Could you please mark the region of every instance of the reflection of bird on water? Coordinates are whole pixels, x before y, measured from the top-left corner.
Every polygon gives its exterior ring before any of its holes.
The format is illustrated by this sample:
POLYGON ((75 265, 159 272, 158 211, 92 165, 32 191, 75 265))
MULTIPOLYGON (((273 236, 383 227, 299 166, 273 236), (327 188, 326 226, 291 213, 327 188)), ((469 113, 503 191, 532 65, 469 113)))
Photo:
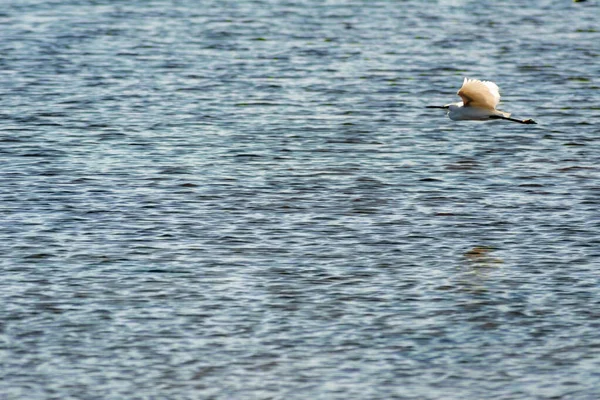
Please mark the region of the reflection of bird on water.
POLYGON ((494 247, 482 246, 476 246, 464 253, 465 257, 469 263, 479 266, 484 267, 492 266, 494 264, 500 264, 504 262, 500 259, 492 257, 491 254, 494 250, 494 247))

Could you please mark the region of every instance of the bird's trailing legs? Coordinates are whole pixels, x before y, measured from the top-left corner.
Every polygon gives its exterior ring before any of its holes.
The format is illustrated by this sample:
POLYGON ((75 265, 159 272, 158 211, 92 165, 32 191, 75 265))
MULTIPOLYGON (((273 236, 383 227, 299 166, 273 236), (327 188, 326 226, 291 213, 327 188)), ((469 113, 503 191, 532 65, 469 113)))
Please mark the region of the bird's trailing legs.
POLYGON ((524 124, 536 124, 538 123, 531 119, 522 120, 501 116, 493 115, 488 117, 490 118, 488 119, 500 119, 507 120, 524 124))

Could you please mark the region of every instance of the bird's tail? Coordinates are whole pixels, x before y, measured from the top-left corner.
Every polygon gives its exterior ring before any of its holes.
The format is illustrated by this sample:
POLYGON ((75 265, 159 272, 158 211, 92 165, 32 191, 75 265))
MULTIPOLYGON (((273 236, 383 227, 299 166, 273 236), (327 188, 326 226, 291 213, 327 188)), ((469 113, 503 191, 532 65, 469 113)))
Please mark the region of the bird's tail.
POLYGON ((498 116, 506 118, 510 117, 511 113, 497 110, 495 110, 498 116))

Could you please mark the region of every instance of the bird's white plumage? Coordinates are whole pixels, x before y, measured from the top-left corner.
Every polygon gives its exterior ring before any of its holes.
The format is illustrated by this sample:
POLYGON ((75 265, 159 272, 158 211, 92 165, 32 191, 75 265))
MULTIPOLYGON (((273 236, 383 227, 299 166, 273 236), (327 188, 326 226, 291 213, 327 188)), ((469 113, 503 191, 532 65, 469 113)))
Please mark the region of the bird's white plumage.
POLYGON ((477 107, 492 110, 494 111, 500 100, 499 88, 494 82, 486 81, 482 81, 475 79, 471 79, 465 78, 462 87, 457 93, 463 101, 464 106, 477 107))

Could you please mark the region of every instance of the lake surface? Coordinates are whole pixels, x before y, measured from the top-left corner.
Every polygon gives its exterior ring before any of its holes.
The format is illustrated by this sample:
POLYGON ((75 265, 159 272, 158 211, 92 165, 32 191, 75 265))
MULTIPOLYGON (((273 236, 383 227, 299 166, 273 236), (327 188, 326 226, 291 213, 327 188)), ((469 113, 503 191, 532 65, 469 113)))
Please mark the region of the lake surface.
POLYGON ((0 399, 600 399, 600 7, 596 1, 481 2, 455 1, 142 1, 5 1, 0 12, 0 272, 0 399), (503 98, 500 109, 538 121, 538 126, 505 122, 452 122, 441 111, 423 108, 453 102, 464 76, 498 82, 503 98))

